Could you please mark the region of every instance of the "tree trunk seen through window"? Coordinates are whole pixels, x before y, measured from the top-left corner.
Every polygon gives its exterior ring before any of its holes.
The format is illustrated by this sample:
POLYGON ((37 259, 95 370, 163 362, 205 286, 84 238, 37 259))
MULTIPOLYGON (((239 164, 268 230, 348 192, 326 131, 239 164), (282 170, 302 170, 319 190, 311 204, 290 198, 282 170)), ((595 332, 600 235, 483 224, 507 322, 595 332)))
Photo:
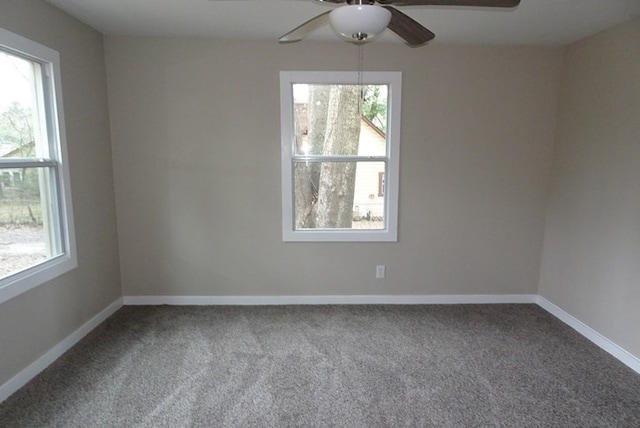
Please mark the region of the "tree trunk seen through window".
MULTIPOLYGON (((297 207, 295 217, 296 228, 320 228, 327 229, 352 227, 356 166, 356 162, 310 162, 297 165, 295 177, 295 203, 297 207)), ((305 152, 311 155, 329 155, 342 156, 357 155, 360 132, 360 111, 359 107, 360 93, 359 87, 355 85, 310 85, 307 109, 308 131, 305 152)), ((296 144, 299 148, 302 144, 303 138, 301 130, 297 130, 296 144)))

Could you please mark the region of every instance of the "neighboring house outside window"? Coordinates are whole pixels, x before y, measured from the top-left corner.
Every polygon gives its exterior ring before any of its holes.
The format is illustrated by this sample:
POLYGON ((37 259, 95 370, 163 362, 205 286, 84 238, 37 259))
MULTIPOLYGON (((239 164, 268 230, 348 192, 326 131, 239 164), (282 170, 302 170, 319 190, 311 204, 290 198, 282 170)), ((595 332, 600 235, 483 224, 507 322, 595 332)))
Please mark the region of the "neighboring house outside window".
POLYGON ((361 75, 353 72, 281 72, 282 179, 283 241, 397 241, 397 209, 398 193, 401 72, 366 72, 361 75), (381 191, 380 176, 384 183, 381 191))
POLYGON ((0 28, 0 303, 41 284, 77 266, 63 115, 59 60, 59 55, 56 51, 0 28))
POLYGON ((379 172, 378 175, 378 195, 379 197, 383 197, 385 193, 385 173, 383 172, 379 172))

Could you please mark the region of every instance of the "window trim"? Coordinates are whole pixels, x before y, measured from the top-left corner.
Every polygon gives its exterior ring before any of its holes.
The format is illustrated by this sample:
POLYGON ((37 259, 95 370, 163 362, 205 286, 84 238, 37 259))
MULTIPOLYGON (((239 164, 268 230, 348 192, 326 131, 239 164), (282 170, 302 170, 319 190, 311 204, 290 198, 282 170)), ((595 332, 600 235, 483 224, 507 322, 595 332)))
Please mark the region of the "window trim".
POLYGON ((280 71, 281 139, 282 241, 287 242, 397 242, 398 215, 399 173, 402 72, 365 72, 341 71, 280 71), (293 206, 294 202, 293 173, 293 159, 295 142, 293 84, 360 84, 388 84, 388 95, 387 156, 383 158, 386 162, 385 228, 379 230, 357 229, 330 229, 296 230, 294 226, 293 206))
MULTIPOLYGON (((59 200, 60 231, 63 253, 31 267, 0 279, 0 304, 43 284, 77 267, 77 255, 70 185, 70 178, 63 107, 60 61, 59 52, 0 27, 0 47, 5 51, 31 60, 40 63, 43 70, 43 92, 45 103, 49 104, 46 110, 47 132, 52 152, 48 158, 56 161, 57 196, 59 200)), ((46 166, 47 161, 42 163, 36 162, 37 166, 46 166)))

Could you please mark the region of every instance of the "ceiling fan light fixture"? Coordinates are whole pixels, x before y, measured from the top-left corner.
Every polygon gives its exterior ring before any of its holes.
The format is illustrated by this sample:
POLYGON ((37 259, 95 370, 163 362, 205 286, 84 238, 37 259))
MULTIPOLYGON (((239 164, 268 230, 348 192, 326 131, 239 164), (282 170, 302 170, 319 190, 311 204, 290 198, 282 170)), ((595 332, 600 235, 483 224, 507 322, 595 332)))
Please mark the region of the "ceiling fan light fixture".
POLYGON ((332 28, 338 35, 346 40, 356 43, 365 43, 370 41, 381 34, 387 27, 392 17, 391 12, 382 7, 374 5, 359 4, 357 5, 345 5, 332 10, 329 16, 329 20, 332 28))

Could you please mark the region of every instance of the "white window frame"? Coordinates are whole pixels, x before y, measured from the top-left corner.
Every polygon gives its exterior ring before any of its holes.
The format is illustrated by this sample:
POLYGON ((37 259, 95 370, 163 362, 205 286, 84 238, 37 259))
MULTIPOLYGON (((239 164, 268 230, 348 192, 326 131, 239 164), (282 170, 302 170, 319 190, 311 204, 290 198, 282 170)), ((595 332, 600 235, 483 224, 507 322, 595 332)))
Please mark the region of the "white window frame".
POLYGON ((0 303, 4 302, 45 283, 77 267, 77 259, 67 150, 64 120, 59 52, 16 34, 0 28, 0 50, 40 63, 42 69, 43 93, 47 126, 47 135, 51 154, 47 160, 16 160, 16 165, 27 167, 49 166, 55 171, 54 178, 57 182, 57 195, 59 222, 61 230, 55 230, 60 235, 62 254, 48 259, 39 264, 0 279, 0 303))
POLYGON ((282 238, 284 242, 397 242, 398 214, 399 175, 402 72, 361 72, 280 71, 281 119, 281 165, 282 213, 282 238), (388 85, 387 128, 387 153, 384 160, 386 164, 385 175, 385 228, 380 230, 366 229, 312 229, 296 230, 294 223, 294 204, 293 167, 295 136, 294 125, 294 107, 293 84, 373 84, 388 85))

